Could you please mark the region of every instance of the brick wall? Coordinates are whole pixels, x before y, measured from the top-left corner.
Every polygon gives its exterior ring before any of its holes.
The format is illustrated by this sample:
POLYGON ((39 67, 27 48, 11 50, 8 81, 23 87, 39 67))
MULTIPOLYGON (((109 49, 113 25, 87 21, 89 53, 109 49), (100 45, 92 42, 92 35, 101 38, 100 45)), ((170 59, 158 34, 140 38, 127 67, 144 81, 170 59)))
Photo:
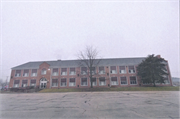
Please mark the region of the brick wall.
MULTIPOLYGON (((67 75, 61 75, 61 68, 58 68, 58 76, 52 76, 52 68, 50 68, 50 65, 45 62, 41 64, 37 70, 37 76, 35 77, 31 77, 31 68, 29 71, 29 76, 27 77, 23 77, 23 70, 21 70, 21 76, 19 77, 15 77, 15 70, 12 70, 11 73, 11 77, 9 85, 10 89, 12 86, 13 88, 14 80, 20 80, 20 82, 19 86, 21 87, 22 83, 22 80, 27 79, 28 81, 28 86, 30 86, 30 80, 32 79, 36 79, 36 86, 39 86, 40 84, 40 79, 45 78, 47 79, 47 88, 84 88, 90 87, 90 77, 89 79, 88 75, 81 75, 80 68, 81 67, 76 67, 76 75, 69 75, 70 69, 70 67, 67 67, 67 75), (84 77, 88 78, 88 85, 86 86, 81 86, 81 78, 82 78, 84 77), (75 78, 76 82, 76 85, 74 86, 69 86, 69 79, 71 78, 75 78), (60 84, 62 78, 66 78, 67 83, 66 87, 61 87, 60 84), (52 87, 52 79, 58 79, 58 86, 56 87, 52 87), (42 69, 46 69, 46 74, 44 75, 41 74, 42 69), (79 84, 79 87, 78 86, 79 84)), ((110 71, 110 66, 104 66, 105 70, 105 74, 98 74, 98 68, 96 68, 96 71, 97 75, 95 76, 96 78, 97 85, 93 87, 108 87, 108 83, 111 87, 110 81, 112 76, 113 77, 117 77, 118 83, 118 85, 114 85, 113 87, 124 87, 129 86, 127 87, 135 86, 139 86, 139 82, 140 82, 138 77, 137 76, 137 72, 135 67, 135 72, 136 73, 129 73, 129 71, 128 66, 125 66, 126 72, 127 73, 123 74, 119 73, 119 66, 116 66, 116 68, 117 74, 111 74, 110 71), (106 86, 99 86, 99 78, 101 77, 105 77, 106 81, 106 86), (130 82, 130 76, 135 76, 136 78, 137 84, 135 85, 131 85, 130 82), (121 82, 120 77, 126 77, 128 84, 126 85, 121 85, 121 82)), ((165 84, 159 84, 162 86, 171 86, 172 84, 171 77, 169 74, 170 84, 163 85, 165 84)), ((168 64, 167 66, 168 72, 170 72, 168 64)), ((138 66, 134 66, 136 67, 138 66)))

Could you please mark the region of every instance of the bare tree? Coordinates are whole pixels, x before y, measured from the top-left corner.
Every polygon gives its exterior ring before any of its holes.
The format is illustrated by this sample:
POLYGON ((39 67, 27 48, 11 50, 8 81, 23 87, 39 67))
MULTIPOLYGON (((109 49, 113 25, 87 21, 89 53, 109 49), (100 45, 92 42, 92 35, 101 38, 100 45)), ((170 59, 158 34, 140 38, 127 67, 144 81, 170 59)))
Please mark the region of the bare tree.
POLYGON ((98 60, 99 55, 98 57, 98 53, 97 49, 92 46, 86 46, 85 50, 83 51, 79 51, 78 56, 77 55, 79 62, 79 66, 82 67, 87 67, 87 72, 88 70, 87 74, 90 79, 91 84, 91 88, 93 88, 92 82, 94 81, 92 81, 93 77, 94 77, 98 75, 98 73, 96 73, 96 71, 97 67, 101 60, 100 57, 98 60))

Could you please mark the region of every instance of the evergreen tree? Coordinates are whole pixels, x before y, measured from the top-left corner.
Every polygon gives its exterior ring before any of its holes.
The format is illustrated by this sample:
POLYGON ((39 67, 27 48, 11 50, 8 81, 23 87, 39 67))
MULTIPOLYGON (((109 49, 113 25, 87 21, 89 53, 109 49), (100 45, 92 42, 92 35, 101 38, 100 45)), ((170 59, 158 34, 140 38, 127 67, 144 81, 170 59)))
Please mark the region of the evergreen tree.
POLYGON ((141 82, 146 83, 150 83, 154 84, 154 88, 156 86, 155 83, 166 83, 163 81, 165 81, 168 74, 167 71, 166 67, 165 69, 166 63, 165 65, 166 61, 164 59, 153 56, 155 55, 153 54, 151 55, 150 55, 138 65, 137 69, 138 73, 137 75, 140 77, 141 81, 141 82))

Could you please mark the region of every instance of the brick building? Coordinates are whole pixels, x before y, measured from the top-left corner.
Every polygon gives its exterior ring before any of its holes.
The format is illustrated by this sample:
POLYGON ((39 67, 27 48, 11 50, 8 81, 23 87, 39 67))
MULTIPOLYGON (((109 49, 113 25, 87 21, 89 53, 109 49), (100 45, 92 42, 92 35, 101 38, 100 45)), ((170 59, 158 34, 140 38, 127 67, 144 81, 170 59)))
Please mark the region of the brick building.
MULTIPOLYGON (((9 85, 10 88, 15 87, 37 86, 41 88, 85 88, 90 87, 90 79, 88 76, 88 72, 87 67, 81 67, 77 64, 79 64, 79 60, 59 60, 55 61, 47 61, 29 62, 12 68, 11 74, 10 78, 11 77, 9 85)), ((140 84, 140 80, 138 79, 137 74, 136 68, 138 65, 145 57, 143 58, 120 58, 102 59, 99 64, 98 67, 94 68, 93 72, 95 75, 92 81, 93 81, 93 87, 122 87, 129 86, 127 87, 134 86, 142 86, 151 85, 149 84, 140 84)), ((157 82, 157 85, 164 86, 172 86, 172 84, 171 75, 167 75, 167 79, 165 84, 158 84, 157 82)), ((166 67, 169 74, 170 74, 170 70, 169 68, 168 61, 166 61, 166 67)), ((160 57, 159 55, 156 57, 160 57)))

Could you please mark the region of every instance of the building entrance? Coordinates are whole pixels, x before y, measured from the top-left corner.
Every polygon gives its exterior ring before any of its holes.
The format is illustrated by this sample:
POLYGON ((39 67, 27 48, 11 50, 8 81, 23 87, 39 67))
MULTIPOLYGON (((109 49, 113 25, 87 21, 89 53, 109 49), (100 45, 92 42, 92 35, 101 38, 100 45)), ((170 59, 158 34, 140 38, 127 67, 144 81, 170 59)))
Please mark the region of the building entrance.
POLYGON ((47 80, 44 78, 43 77, 40 81, 40 88, 42 89, 46 88, 47 84, 47 80))

